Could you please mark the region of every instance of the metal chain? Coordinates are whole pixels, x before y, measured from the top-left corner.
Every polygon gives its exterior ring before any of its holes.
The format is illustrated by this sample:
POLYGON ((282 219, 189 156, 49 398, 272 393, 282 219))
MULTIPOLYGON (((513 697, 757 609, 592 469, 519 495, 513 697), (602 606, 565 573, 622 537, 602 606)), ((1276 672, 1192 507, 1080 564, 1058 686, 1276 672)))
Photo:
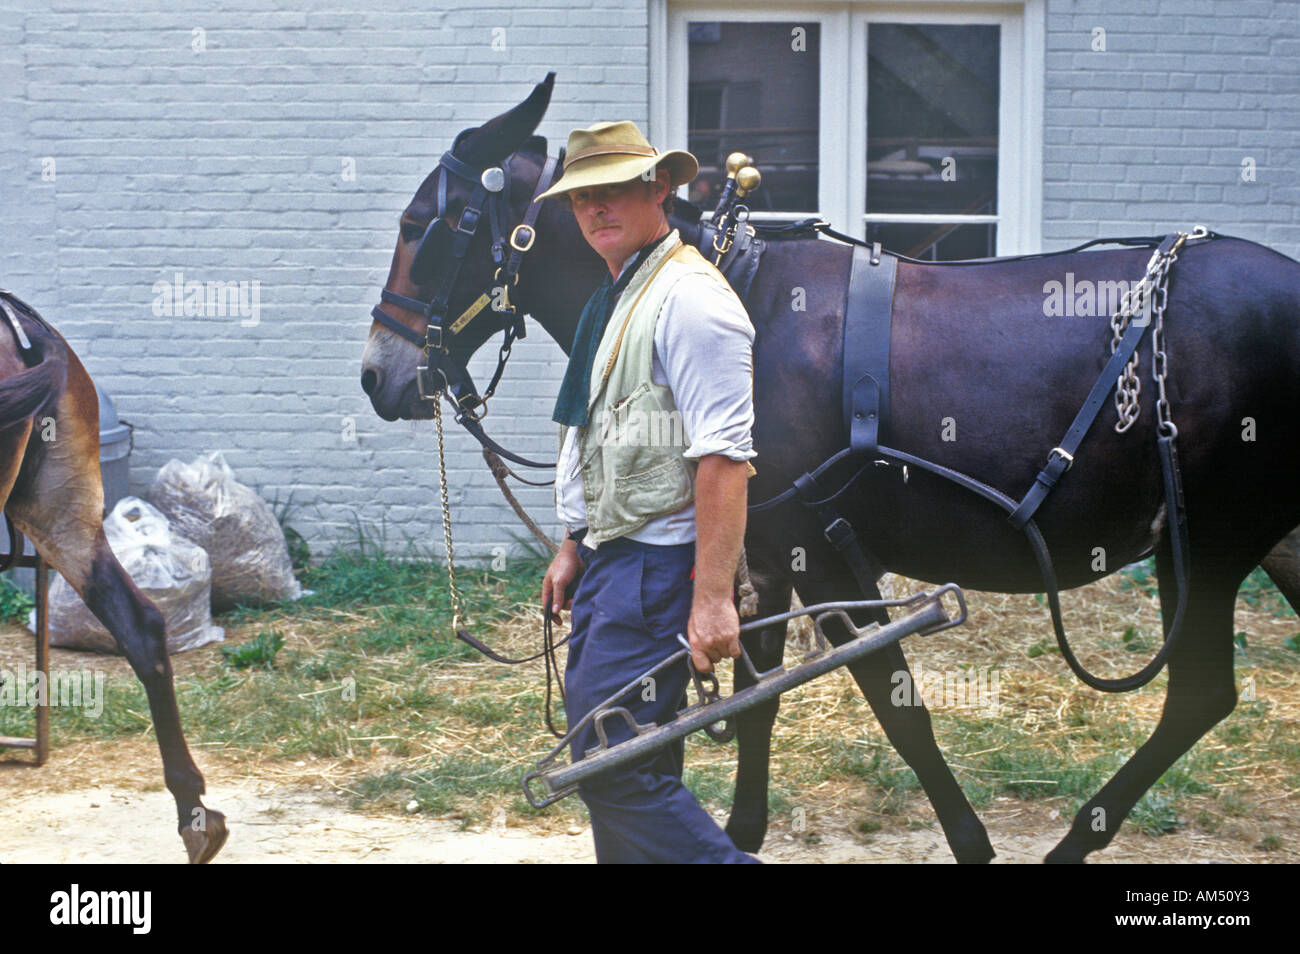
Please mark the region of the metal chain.
POLYGON ((1171 411, 1166 392, 1166 381, 1168 365, 1164 336, 1163 322, 1168 292, 1167 283, 1169 270, 1177 256, 1177 249, 1162 262, 1160 279, 1157 288, 1157 298, 1152 307, 1153 335, 1153 346, 1152 363, 1153 375, 1157 388, 1157 399, 1156 406, 1158 431, 1162 436, 1177 437, 1177 430, 1171 419, 1171 411))
POLYGON ((450 594, 453 612, 452 623, 453 630, 463 629, 465 625, 462 600, 456 583, 448 488, 443 425, 441 407, 441 400, 435 402, 434 415, 437 437, 440 478, 440 495, 450 594))
MULTIPOLYGON (((1169 271, 1188 235, 1179 233, 1184 238, 1165 256, 1153 253, 1142 280, 1127 291, 1111 321, 1112 334, 1111 353, 1115 353, 1130 322, 1141 311, 1146 313, 1142 320, 1153 322, 1153 374, 1158 390, 1157 411, 1161 434, 1175 433, 1166 396, 1167 355, 1164 350, 1163 331, 1163 316, 1167 301, 1167 283, 1169 271)), ((1137 421, 1140 411, 1139 397, 1141 384, 1137 374, 1140 352, 1136 350, 1117 381, 1115 400, 1118 419, 1114 430, 1123 434, 1137 421)))

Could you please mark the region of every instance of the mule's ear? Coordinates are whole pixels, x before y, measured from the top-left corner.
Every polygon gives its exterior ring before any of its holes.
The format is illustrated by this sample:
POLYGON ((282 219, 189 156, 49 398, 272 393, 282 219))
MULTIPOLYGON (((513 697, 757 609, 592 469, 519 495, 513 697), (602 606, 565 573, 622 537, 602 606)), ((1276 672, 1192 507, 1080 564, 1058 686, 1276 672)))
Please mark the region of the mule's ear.
POLYGON ((555 74, 552 70, 520 104, 492 119, 476 129, 464 131, 458 136, 453 147, 454 154, 471 165, 482 166, 498 162, 518 149, 535 131, 549 106, 555 74))

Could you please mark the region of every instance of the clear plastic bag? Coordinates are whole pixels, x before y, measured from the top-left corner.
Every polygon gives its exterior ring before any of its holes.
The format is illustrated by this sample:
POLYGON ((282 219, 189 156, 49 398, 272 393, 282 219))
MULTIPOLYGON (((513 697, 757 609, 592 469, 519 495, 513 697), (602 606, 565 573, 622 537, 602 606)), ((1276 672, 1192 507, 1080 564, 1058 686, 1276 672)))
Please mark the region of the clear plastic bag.
POLYGON ((206 549, 212 565, 212 607, 217 612, 237 605, 300 598, 302 589, 294 577, 284 533, 269 505, 252 489, 238 482, 219 451, 188 464, 173 459, 160 469, 148 492, 147 499, 169 519, 174 530, 206 549))
MULTIPOLYGON (((112 552, 141 591, 165 616, 166 643, 169 654, 191 649, 224 639, 224 629, 212 624, 210 605, 211 572, 208 556, 201 547, 171 530, 166 517, 145 501, 131 496, 121 499, 103 523, 112 552)), ((115 640, 66 581, 56 573, 52 573, 49 597, 51 645, 60 647, 120 653, 115 640)), ((29 627, 35 629, 34 610, 29 627)))

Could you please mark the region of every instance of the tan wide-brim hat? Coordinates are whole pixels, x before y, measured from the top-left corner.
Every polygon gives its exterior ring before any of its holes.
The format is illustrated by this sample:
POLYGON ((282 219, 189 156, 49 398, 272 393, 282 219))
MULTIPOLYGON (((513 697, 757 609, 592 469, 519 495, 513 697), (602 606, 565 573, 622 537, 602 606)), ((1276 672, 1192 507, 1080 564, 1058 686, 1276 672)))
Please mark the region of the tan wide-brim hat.
POLYGON ((534 201, 578 189, 626 182, 662 165, 669 171, 673 188, 692 181, 699 172, 698 160, 685 150, 671 150, 661 153, 650 145, 635 123, 628 121, 598 123, 587 128, 572 130, 568 139, 562 177, 555 185, 537 197, 534 201))

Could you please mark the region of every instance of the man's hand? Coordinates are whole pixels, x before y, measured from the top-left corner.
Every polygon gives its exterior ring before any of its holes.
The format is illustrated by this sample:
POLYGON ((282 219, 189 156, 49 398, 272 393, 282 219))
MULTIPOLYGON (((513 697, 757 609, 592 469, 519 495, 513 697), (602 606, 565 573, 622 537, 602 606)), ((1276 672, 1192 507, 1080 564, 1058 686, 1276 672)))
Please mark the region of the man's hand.
POLYGON ((568 587, 582 572, 583 566, 578 555, 578 543, 570 538, 566 538, 559 551, 553 559, 544 577, 541 600, 544 615, 550 611, 552 622, 561 623, 560 611, 570 608, 571 599, 565 599, 565 592, 568 587))
POLYGON ((698 595, 694 598, 688 625, 688 634, 693 662, 698 671, 707 672, 713 671, 713 664, 725 658, 736 658, 740 656, 739 617, 731 598, 719 599, 698 595))

